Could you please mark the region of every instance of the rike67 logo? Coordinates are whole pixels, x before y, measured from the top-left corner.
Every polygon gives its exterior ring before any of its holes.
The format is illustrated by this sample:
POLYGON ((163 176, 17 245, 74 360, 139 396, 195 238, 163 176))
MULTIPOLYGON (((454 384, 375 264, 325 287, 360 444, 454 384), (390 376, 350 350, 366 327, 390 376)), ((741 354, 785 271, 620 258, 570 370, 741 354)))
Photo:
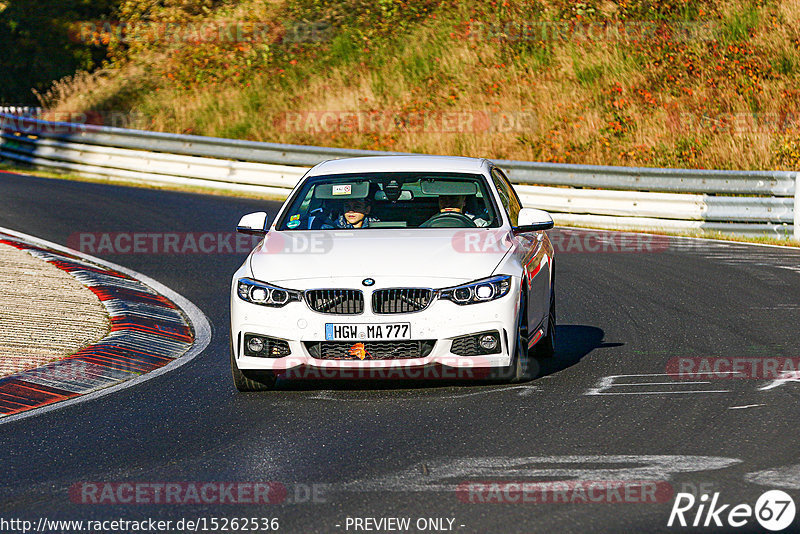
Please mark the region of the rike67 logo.
POLYGON ((696 527, 728 527, 739 528, 749 524, 754 520, 763 528, 770 531, 780 531, 786 529, 793 524, 796 512, 794 500, 786 492, 779 490, 770 490, 761 495, 757 500, 754 507, 747 504, 741 504, 733 505, 720 503, 720 493, 716 491, 711 498, 708 494, 703 494, 697 499, 692 493, 678 493, 669 517, 667 526, 696 527))

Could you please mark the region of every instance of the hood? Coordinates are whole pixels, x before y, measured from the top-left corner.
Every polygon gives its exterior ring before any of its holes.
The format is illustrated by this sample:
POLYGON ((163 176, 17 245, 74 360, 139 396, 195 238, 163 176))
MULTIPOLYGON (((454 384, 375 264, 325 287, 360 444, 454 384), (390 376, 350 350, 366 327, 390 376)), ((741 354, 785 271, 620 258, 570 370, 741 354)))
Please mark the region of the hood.
MULTIPOLYGON (((301 281, 323 283, 328 280, 376 278, 376 287, 385 287, 385 283, 412 278, 427 279, 441 284, 466 282, 490 276, 511 247, 515 238, 508 230, 488 229, 382 229, 269 232, 250 257, 250 266, 253 277, 259 280, 278 284, 294 281, 301 281)), ((298 284, 284 284, 291 288, 302 289, 310 286, 302 282, 298 284)))

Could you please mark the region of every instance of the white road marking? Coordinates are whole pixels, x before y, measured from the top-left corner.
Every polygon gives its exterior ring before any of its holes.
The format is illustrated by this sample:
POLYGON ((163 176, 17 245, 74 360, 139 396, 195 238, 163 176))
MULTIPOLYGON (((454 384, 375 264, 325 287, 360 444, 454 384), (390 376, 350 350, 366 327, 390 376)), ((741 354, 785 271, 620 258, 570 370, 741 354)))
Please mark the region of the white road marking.
MULTIPOLYGON (((319 391, 315 396, 309 397, 309 399, 318 400, 336 400, 333 395, 333 392, 329 390, 319 391)), ((342 399, 345 400, 347 399, 342 399)))
POLYGON ((748 408, 766 406, 766 404, 752 404, 750 405, 736 406, 732 406, 727 409, 744 409, 748 408))
POLYGON ((786 372, 778 379, 773 380, 771 383, 758 389, 761 391, 769 390, 783 385, 789 382, 800 382, 800 371, 796 371, 792 372, 786 372))
POLYGON ((130 269, 36 237, 9 229, 0 226, 0 232, 19 238, 40 246, 76 256, 93 263, 107 267, 135 278, 166 297, 179 307, 188 318, 193 328, 195 336, 194 343, 187 353, 162 367, 134 378, 94 392, 16 414, 0 418, 0 425, 21 419, 40 415, 47 412, 90 400, 134 386, 183 366, 205 350, 211 340, 211 327, 207 318, 199 308, 186 298, 153 279, 130 269))
POLYGON ((584 395, 644 395, 667 394, 685 394, 708 393, 723 393, 730 392, 730 390, 700 390, 698 391, 692 390, 686 391, 654 391, 632 392, 623 392, 601 393, 587 393, 584 395))
MULTIPOLYGON (((648 383, 630 383, 620 384, 618 385, 631 386, 643 386, 664 385, 670 385, 670 386, 675 384, 675 382, 658 382, 648 383)), ((710 384, 710 381, 694 381, 693 379, 692 384, 710 384)))
POLYGON ((566 456, 500 457, 472 457, 448 458, 426 462, 427 473, 423 475, 417 463, 395 473, 371 479, 350 482, 339 485, 340 489, 359 492, 380 490, 391 491, 456 491, 460 484, 474 480, 484 480, 503 479, 508 480, 587 481, 610 480, 617 481, 670 480, 674 474, 722 469, 740 463, 740 459, 708 456, 652 455, 570 455, 566 456))
MULTIPOLYGON (((692 387, 711 383, 707 381, 694 381, 676 380, 672 382, 634 382, 630 383, 620 382, 619 379, 632 378, 648 378, 661 379, 660 377, 672 376, 668 374, 632 374, 630 375, 611 375, 601 378, 596 386, 586 391, 584 395, 588 396, 603 395, 625 395, 686 394, 724 393, 732 391, 730 390, 685 389, 688 387, 692 387), (652 391, 636 391, 632 392, 622 391, 608 391, 617 388, 621 388, 631 386, 637 387, 648 386, 664 386, 669 385, 671 389, 652 391)), ((694 373, 698 375, 710 373, 694 373)))
POLYGON ((794 489, 800 489, 800 464, 794 464, 755 472, 746 474, 744 479, 749 482, 773 488, 794 489))
POLYGON ((517 385, 513 386, 507 386, 499 388, 489 388, 478 391, 460 394, 448 395, 439 398, 456 399, 479 395, 483 395, 492 393, 503 392, 514 390, 520 390, 518 394, 522 396, 532 394, 540 389, 534 385, 517 385))
POLYGON ((366 402, 373 403, 377 400, 391 400, 392 402, 403 401, 439 401, 445 399, 457 399, 480 395, 484 395, 515 390, 519 390, 518 395, 523 396, 527 396, 541 390, 537 386, 533 385, 515 385, 498 388, 494 388, 478 386, 480 389, 476 391, 464 393, 458 393, 438 396, 436 395, 418 395, 403 397, 393 397, 384 399, 368 398, 354 398, 345 394, 336 395, 334 390, 319 391, 316 395, 309 397, 310 400, 321 400, 341 402, 366 402))

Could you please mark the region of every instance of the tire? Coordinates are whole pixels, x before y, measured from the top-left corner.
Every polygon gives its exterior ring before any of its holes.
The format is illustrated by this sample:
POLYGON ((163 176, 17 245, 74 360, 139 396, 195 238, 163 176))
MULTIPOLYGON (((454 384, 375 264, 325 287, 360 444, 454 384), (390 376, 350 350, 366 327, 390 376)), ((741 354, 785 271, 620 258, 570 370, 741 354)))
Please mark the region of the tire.
POLYGON ((274 373, 269 371, 243 371, 238 368, 235 359, 231 337, 230 350, 230 361, 233 380, 236 389, 241 392, 249 392, 266 391, 274 389, 276 381, 276 377, 274 373))
POLYGON ((524 292, 520 297, 520 302, 519 313, 517 319, 517 335, 515 351, 509 366, 501 368, 498 379, 503 382, 516 383, 530 379, 530 374, 528 370, 529 365, 528 349, 527 308, 524 292))
POLYGON ((553 281, 551 285, 550 299, 550 303, 548 315, 548 321, 547 332, 545 336, 537 342, 533 350, 534 357, 538 359, 544 359, 554 357, 556 346, 556 326, 557 322, 556 315, 555 290, 555 270, 553 270, 553 281))

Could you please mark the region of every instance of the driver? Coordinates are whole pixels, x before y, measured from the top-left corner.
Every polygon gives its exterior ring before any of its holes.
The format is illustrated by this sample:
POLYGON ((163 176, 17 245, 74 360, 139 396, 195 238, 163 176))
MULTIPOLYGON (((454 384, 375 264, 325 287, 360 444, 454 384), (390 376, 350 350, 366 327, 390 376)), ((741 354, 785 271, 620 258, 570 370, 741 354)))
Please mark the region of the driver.
POLYGON ((333 222, 333 227, 341 229, 368 228, 372 222, 379 222, 378 218, 369 216, 372 207, 369 198, 357 199, 349 199, 344 201, 343 206, 344 213, 333 222))
POLYGON ((449 213, 457 213, 465 216, 471 220, 475 225, 477 227, 485 227, 489 225, 488 221, 478 217, 475 215, 465 211, 466 199, 466 195, 442 195, 438 196, 439 210, 440 214, 449 213))

